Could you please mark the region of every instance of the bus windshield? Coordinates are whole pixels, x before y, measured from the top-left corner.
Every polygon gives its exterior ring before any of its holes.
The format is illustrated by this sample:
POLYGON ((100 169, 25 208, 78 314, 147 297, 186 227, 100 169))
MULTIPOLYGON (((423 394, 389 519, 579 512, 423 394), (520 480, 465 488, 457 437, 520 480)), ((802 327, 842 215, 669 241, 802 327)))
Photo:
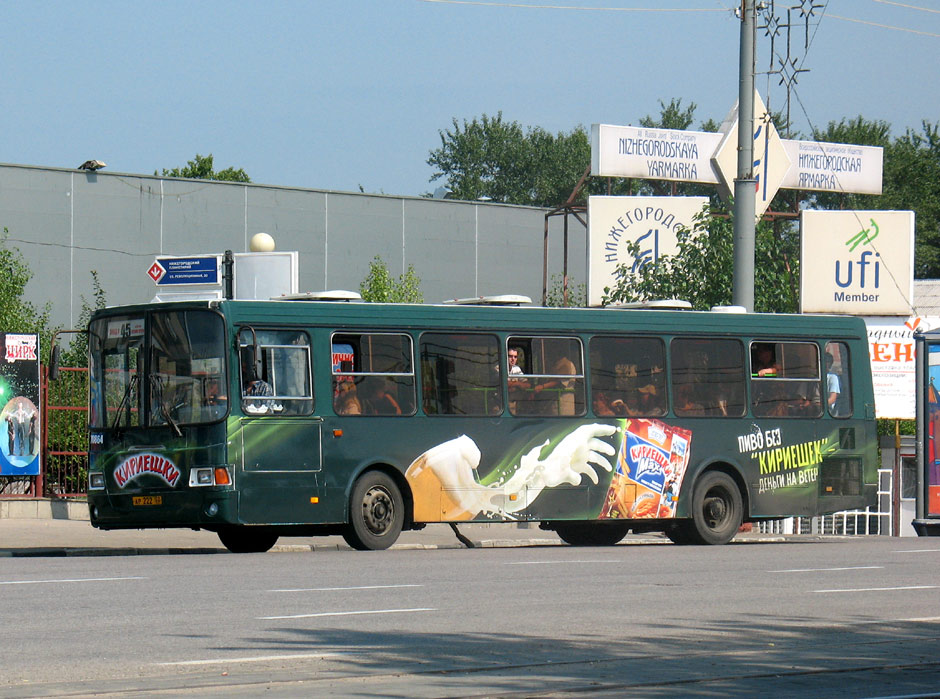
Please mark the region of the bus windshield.
POLYGON ((145 426, 175 426, 186 424, 213 422, 227 413, 227 380, 224 350, 224 330, 222 318, 213 312, 201 310, 180 311, 158 311, 145 316, 114 316, 95 320, 90 327, 90 423, 92 428, 129 428, 145 426))

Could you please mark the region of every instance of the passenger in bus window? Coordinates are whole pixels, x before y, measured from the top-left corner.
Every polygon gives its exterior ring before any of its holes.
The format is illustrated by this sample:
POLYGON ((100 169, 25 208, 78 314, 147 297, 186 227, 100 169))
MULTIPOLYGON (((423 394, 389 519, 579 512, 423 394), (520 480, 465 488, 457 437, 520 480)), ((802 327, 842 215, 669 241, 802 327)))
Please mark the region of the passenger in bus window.
POLYGON ((254 399, 244 400, 248 398, 273 396, 272 386, 256 375, 252 364, 244 364, 243 369, 243 407, 246 412, 255 414, 273 412, 276 408, 275 404, 270 399, 260 400, 254 399))
POLYGON ((677 386, 675 390, 675 410, 677 414, 703 414, 704 412, 702 405, 694 401, 693 396, 693 385, 688 383, 684 383, 677 386))
MULTIPOLYGON (((593 394, 593 411, 596 416, 615 416, 616 413, 612 405, 608 400, 607 395, 601 391, 595 391, 593 394)), ((624 402, 618 399, 615 402, 622 404, 624 402)))
POLYGON ((779 371, 774 356, 773 345, 770 343, 754 343, 752 350, 752 376, 757 377, 775 377, 779 375, 779 371))
POLYGON ((338 392, 334 400, 334 407, 337 414, 344 415, 362 415, 362 408, 358 398, 357 390, 355 384, 351 381, 342 381, 338 386, 338 392))
MULTIPOLYGON (((575 398, 573 390, 575 379, 549 378, 535 387, 535 392, 539 393, 547 389, 556 389, 558 393, 558 400, 550 405, 550 414, 559 415, 575 415, 575 398)), ((550 373, 559 377, 578 374, 574 363, 566 356, 562 354, 552 365, 550 373)))
POLYGON ((654 384, 648 384, 638 388, 637 392, 640 404, 636 405, 636 401, 632 401, 628 400, 626 415, 661 415, 665 412, 662 401, 654 384), (634 406, 631 411, 631 404, 634 406))
POLYGON ((381 415, 401 415, 402 412, 399 404, 389 391, 387 386, 382 379, 378 379, 371 382, 370 389, 365 400, 366 402, 366 414, 381 415))
POLYGON ((841 391, 840 379, 838 375, 833 369, 834 359, 832 353, 826 352, 827 386, 827 401, 830 414, 834 416, 838 416, 838 402, 841 391))
POLYGON ((518 364, 519 356, 519 349, 510 347, 507 352, 508 362, 508 372, 510 376, 519 375, 523 375, 524 373, 521 366, 518 364))

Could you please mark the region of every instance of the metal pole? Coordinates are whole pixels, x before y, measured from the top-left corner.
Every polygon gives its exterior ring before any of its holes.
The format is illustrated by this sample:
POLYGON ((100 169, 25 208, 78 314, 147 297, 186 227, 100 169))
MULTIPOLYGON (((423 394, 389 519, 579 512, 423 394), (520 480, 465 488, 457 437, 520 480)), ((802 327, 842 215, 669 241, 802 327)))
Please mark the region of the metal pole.
POLYGON ((749 313, 754 311, 754 261, 756 210, 756 181, 753 174, 754 92, 756 12, 754 0, 741 0, 741 20, 739 76, 738 143, 737 176, 734 182, 734 210, 733 215, 734 245, 733 304, 744 307, 749 313))
MULTIPOLYGON (((917 477, 917 482, 915 506, 915 521, 920 521, 925 519, 927 515, 928 487, 928 447, 929 429, 927 422, 930 417, 927 407, 929 386, 927 375, 928 370, 927 357, 929 349, 925 336, 920 332, 914 332, 915 352, 915 417, 916 421, 915 458, 917 477)), ((934 449, 936 449, 938 435, 933 435, 934 449)), ((916 527, 918 535, 923 535, 920 529, 916 527)))

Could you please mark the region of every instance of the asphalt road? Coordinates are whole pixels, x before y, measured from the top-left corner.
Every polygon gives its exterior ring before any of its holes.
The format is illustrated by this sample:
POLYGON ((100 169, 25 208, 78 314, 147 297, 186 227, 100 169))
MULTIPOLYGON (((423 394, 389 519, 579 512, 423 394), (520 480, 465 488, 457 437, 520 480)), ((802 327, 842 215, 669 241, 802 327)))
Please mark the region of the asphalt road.
POLYGON ((796 543, 756 543, 711 547, 637 545, 594 548, 559 546, 495 549, 290 552, 247 555, 186 555, 0 559, 0 696, 195 694, 206 696, 347 696, 446 697, 457 696, 798 696, 831 697, 923 696, 940 690, 940 540, 865 538, 796 543))

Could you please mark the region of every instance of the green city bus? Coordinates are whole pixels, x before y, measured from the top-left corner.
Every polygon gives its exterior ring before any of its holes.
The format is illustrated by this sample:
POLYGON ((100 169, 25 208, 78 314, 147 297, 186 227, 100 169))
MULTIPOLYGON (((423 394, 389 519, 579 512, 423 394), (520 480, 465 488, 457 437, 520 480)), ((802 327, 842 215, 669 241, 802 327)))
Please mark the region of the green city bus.
POLYGON ((544 308, 522 305, 403 305, 326 301, 299 294, 299 299, 182 301, 99 309, 90 320, 90 437, 88 491, 91 524, 102 529, 186 527, 214 531, 231 552, 265 552, 282 536, 341 534, 356 550, 385 549, 403 531, 435 522, 536 522, 572 545, 613 545, 630 532, 660 531, 677 544, 725 544, 744 523, 790 516, 811 516, 875 504, 877 460, 873 394, 865 327, 861 318, 669 310, 544 308))

